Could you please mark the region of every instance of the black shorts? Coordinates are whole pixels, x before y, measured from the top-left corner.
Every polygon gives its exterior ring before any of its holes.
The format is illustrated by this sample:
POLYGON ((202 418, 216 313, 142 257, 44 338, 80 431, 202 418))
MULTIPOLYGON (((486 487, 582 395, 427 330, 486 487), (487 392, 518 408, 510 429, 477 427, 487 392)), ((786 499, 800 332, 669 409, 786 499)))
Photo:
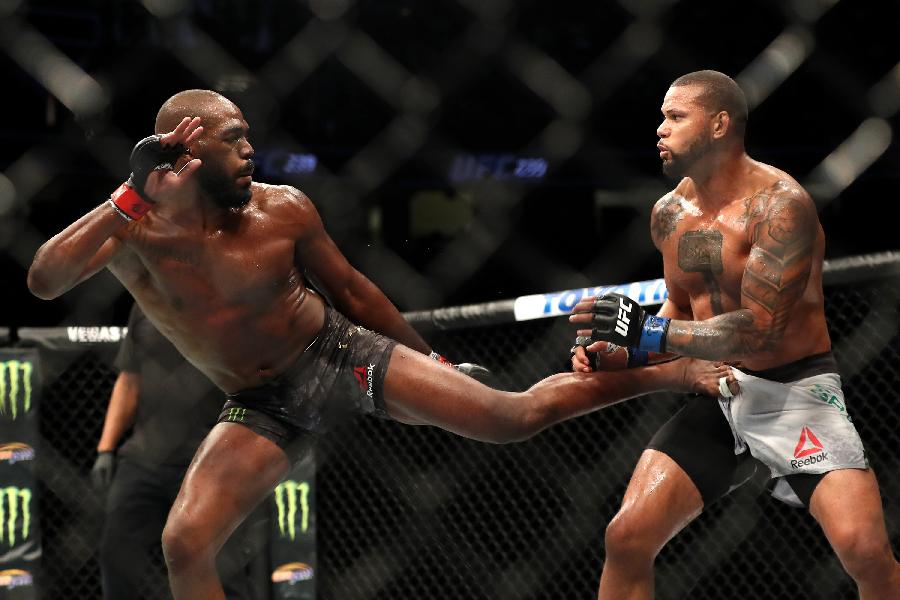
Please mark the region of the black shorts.
MULTIPOLYGON (((670 457, 685 471, 699 491, 706 508, 713 503, 746 482, 755 474, 757 465, 762 465, 747 452, 735 455, 735 441, 729 425, 716 399, 692 394, 687 397, 686 404, 667 422, 660 428, 646 447, 659 451, 670 457)), ((813 490, 825 474, 797 474, 784 477, 802 503, 808 507, 813 490)))
POLYGON ((228 395, 218 421, 240 423, 269 439, 286 451, 292 462, 300 459, 315 435, 323 432, 353 414, 369 414, 388 419, 383 394, 384 378, 396 341, 351 323, 337 311, 326 306, 324 324, 316 339, 304 352, 292 367, 264 385, 228 395))

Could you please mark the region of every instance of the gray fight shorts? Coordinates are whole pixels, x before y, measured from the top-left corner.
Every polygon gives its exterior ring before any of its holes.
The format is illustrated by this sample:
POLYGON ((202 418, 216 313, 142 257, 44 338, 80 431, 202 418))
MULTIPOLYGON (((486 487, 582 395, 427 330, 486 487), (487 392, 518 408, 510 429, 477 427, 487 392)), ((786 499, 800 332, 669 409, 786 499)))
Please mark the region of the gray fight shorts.
POLYGON ((868 465, 862 442, 848 413, 839 375, 835 372, 821 373, 793 381, 781 382, 755 376, 734 368, 734 374, 740 385, 741 391, 732 398, 719 397, 719 405, 731 428, 736 456, 746 451, 769 468, 772 478, 777 478, 772 492, 773 496, 789 504, 803 505, 785 480, 785 476, 804 474, 822 474, 834 470, 851 468, 866 469, 868 465))

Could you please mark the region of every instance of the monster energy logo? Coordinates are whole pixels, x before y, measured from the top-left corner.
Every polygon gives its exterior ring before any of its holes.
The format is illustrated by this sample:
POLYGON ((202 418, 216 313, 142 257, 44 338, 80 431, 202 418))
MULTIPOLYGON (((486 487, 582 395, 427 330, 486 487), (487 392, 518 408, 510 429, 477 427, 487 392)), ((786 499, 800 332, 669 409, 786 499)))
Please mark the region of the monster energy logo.
POLYGON ((309 498, 310 486, 308 482, 300 482, 292 480, 287 480, 275 487, 275 498, 278 514, 278 524, 281 537, 289 536, 291 540, 295 540, 298 500, 301 515, 300 532, 307 532, 309 525, 309 498))
POLYGON ((16 526, 21 512, 21 540, 28 539, 31 516, 31 505, 32 493, 30 489, 11 486, 0 488, 0 543, 5 543, 12 548, 16 542, 16 526))
POLYGON ((229 409, 225 420, 232 422, 243 422, 246 415, 246 408, 238 408, 234 407, 229 409))
POLYGON ((17 419, 19 402, 22 401, 23 411, 27 413, 31 409, 32 391, 32 383, 33 365, 30 361, 9 360, 0 362, 0 414, 9 414, 13 420, 17 419))

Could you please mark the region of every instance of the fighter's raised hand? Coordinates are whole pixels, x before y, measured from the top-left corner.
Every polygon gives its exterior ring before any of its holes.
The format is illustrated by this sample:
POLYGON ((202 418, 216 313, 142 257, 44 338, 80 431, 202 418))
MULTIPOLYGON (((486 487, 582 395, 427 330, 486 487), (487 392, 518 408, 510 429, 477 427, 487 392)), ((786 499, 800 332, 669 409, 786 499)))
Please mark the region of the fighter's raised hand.
POLYGON ((203 132, 199 117, 185 117, 173 131, 166 134, 148 136, 135 145, 130 157, 131 175, 111 196, 111 200, 122 216, 130 220, 139 219, 151 209, 154 203, 175 197, 189 185, 190 175, 200 167, 201 161, 190 156, 189 147, 203 132))

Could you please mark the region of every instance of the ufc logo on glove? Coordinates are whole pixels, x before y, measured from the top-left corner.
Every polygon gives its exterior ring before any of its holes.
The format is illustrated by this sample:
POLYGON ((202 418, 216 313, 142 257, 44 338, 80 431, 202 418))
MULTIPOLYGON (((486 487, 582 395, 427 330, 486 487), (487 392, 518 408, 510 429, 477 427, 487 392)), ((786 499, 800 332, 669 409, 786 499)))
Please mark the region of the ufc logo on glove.
POLYGON ((635 348, 650 352, 665 352, 665 339, 670 319, 647 314, 641 306, 622 294, 612 293, 596 298, 591 310, 593 327, 591 341, 605 341, 629 348, 635 348))

